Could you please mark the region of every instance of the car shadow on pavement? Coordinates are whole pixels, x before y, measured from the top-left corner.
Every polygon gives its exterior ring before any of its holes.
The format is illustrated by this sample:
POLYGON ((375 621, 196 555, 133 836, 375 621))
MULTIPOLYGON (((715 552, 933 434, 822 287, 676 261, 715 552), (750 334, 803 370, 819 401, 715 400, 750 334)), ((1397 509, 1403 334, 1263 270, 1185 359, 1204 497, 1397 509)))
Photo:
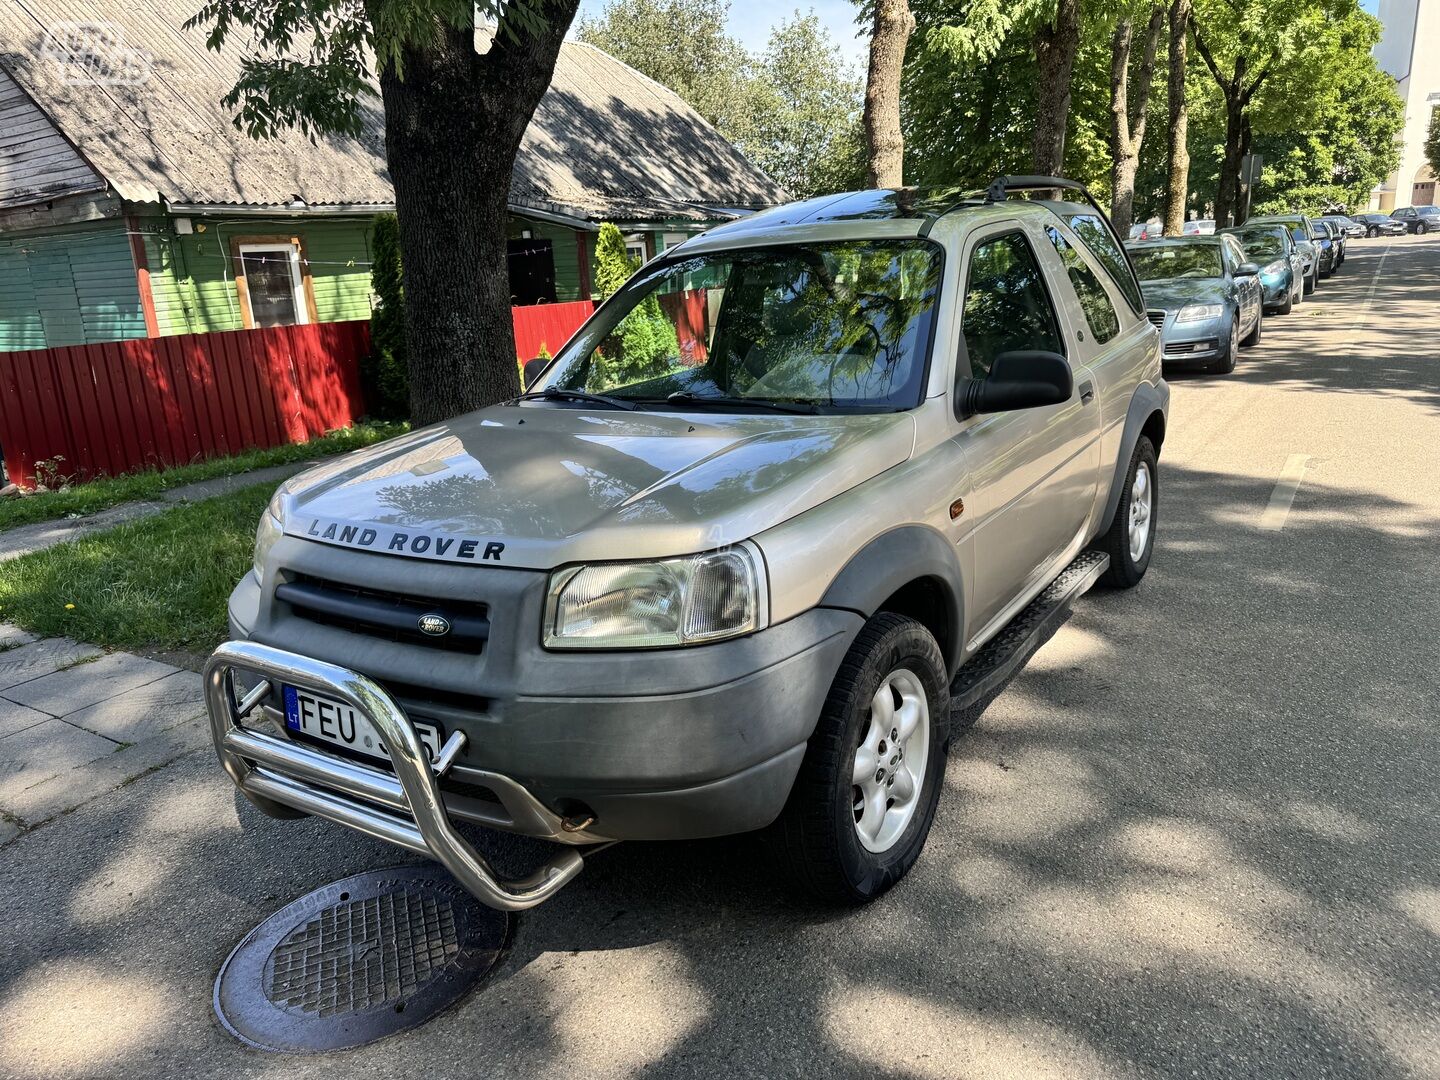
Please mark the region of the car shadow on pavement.
MULTIPOLYGON (((16 840, 0 852, 0 885, 11 909, 0 933, 0 1075, 572 1076, 1136 1076, 1423 1075, 1440 1049, 1433 994, 1440 968, 1435 715, 1439 602, 1434 555, 1440 526, 1433 509, 1307 482, 1280 532, 1256 528, 1273 482, 1166 466, 1162 457, 1162 533, 1149 577, 1133 592, 1093 592, 953 749, 937 824, 916 870, 880 902, 859 910, 828 910, 791 893, 748 838, 688 844, 625 844, 598 854, 577 881, 546 906, 517 916, 507 957, 481 990, 418 1030, 356 1051, 307 1058, 264 1055, 235 1043, 212 1019, 209 988, 225 955, 250 927, 303 892, 350 873, 410 861, 403 853, 320 822, 272 822, 240 802, 210 755, 192 756, 16 840)), ((534 847, 496 836, 486 844, 504 864, 525 865, 534 847)))

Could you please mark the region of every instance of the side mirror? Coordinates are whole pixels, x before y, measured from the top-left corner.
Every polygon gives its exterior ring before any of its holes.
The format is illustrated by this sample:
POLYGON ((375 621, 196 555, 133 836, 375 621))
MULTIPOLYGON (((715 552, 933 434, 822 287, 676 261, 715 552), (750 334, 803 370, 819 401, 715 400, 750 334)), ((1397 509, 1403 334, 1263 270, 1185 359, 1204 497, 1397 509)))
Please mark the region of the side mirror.
POLYGON ((524 389, 528 391, 544 372, 551 362, 551 358, 539 357, 524 362, 523 372, 524 389))
POLYGON ((961 388, 961 408, 964 415, 999 412, 1040 407, 1061 403, 1069 399, 1073 391, 1073 377, 1069 364, 1063 356, 1052 352, 1027 350, 1001 353, 994 358, 989 375, 984 379, 971 380, 961 388))
POLYGON ((1249 276, 1257 276, 1260 272, 1260 268, 1256 263, 1247 261, 1240 264, 1234 272, 1234 276, 1238 277, 1249 276))
POLYGON ((1329 239, 1327 234, 1320 230, 1314 230, 1311 235, 1311 239, 1317 241, 1321 241, 1329 239))

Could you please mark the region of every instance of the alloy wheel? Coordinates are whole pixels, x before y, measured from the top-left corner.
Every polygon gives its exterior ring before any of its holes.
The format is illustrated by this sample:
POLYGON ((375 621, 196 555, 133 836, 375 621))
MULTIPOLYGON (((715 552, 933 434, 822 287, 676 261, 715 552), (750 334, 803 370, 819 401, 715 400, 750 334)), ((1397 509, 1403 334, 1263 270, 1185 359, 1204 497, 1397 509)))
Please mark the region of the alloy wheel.
POLYGON ((852 806, 856 832, 861 845, 870 852, 881 853, 893 846, 904 833, 918 807, 930 749, 929 702, 921 679, 907 668, 894 670, 883 680, 873 696, 852 769, 852 806))
POLYGON ((1148 463, 1142 460, 1138 463, 1132 485, 1129 509, 1129 548, 1132 561, 1137 562, 1144 556, 1150 532, 1153 503, 1153 483, 1148 463))

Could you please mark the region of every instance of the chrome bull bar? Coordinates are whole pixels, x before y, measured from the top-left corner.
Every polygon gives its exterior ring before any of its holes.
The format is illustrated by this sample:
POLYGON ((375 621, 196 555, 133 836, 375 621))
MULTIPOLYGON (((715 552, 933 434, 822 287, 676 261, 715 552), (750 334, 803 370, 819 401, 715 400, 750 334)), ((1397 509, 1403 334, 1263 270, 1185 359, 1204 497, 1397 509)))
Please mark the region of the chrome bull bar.
MULTIPOLYGON (((581 871, 584 859, 572 845, 553 857, 533 874, 519 880, 499 880, 485 859, 454 829, 437 781, 463 748, 464 734, 453 732, 433 765, 410 721, 386 691, 370 679, 349 669, 253 642, 233 641, 220 645, 205 666, 205 693, 213 740, 220 762, 240 790, 258 804, 275 804, 323 818, 433 858, 445 866, 466 889, 491 908, 508 911, 529 909, 549 899, 581 871), (389 754, 395 775, 243 726, 242 721, 280 684, 305 688, 342 701, 370 719, 389 754), (261 681, 237 703, 234 675, 238 669, 259 677, 261 681)), ((496 773, 468 771, 499 798, 517 831, 575 844, 565 822, 515 781, 496 773)))

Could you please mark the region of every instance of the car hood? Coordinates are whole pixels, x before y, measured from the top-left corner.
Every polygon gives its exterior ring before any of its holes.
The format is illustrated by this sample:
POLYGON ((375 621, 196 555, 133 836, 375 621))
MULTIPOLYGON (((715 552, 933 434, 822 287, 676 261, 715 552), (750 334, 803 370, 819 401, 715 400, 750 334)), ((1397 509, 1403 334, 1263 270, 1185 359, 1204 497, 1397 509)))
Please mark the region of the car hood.
POLYGON ((712 549, 751 537, 905 461, 913 451, 916 425, 908 413, 814 416, 633 412, 546 406, 496 406, 347 456, 301 475, 287 484, 285 532, 320 542, 418 558, 548 569, 571 562, 676 555, 712 549))
POLYGON ((1205 304, 1222 302, 1225 297, 1225 286, 1222 278, 1178 278, 1154 280, 1142 283, 1142 291, 1147 307, 1176 311, 1188 304, 1195 303, 1205 304))

